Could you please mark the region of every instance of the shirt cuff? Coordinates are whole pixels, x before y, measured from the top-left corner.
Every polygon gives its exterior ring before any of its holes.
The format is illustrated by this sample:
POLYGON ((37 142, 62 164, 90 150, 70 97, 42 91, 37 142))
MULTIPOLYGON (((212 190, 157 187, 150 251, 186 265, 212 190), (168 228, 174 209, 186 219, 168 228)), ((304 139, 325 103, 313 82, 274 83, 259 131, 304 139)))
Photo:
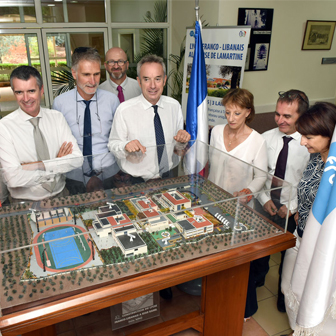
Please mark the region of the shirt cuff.
POLYGON ((258 199, 261 205, 264 206, 264 204, 268 202, 271 198, 266 195, 267 194, 263 192, 259 194, 258 199))

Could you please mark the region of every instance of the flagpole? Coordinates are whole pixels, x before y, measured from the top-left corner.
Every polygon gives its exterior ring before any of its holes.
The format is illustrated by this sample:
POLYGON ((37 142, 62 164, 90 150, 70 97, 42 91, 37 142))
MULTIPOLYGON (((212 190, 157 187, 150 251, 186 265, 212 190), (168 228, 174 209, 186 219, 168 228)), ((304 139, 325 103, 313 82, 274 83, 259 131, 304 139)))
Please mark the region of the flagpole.
POLYGON ((199 19, 199 0, 195 0, 195 5, 196 17, 196 21, 200 20, 199 19))

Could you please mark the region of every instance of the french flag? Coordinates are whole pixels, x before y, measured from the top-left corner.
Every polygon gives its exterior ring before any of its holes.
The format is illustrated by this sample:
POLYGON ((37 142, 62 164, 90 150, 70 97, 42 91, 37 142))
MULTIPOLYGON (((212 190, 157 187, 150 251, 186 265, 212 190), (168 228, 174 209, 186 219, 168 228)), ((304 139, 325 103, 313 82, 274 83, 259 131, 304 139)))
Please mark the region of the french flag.
POLYGON ((336 185, 335 181, 336 165, 336 131, 334 131, 328 157, 321 180, 317 194, 307 221, 304 233, 298 254, 291 282, 291 290, 295 297, 296 306, 294 310, 297 326, 294 335, 315 335, 316 332, 323 327, 324 322, 332 317, 336 320, 336 185))
POLYGON ((191 135, 190 144, 191 147, 186 156, 186 167, 189 173, 192 174, 201 172, 205 167, 208 160, 207 148, 208 140, 208 126, 207 103, 207 81, 205 61, 201 33, 201 23, 196 20, 195 29, 195 47, 190 80, 189 85, 189 90, 187 103, 186 126, 186 131, 191 135))

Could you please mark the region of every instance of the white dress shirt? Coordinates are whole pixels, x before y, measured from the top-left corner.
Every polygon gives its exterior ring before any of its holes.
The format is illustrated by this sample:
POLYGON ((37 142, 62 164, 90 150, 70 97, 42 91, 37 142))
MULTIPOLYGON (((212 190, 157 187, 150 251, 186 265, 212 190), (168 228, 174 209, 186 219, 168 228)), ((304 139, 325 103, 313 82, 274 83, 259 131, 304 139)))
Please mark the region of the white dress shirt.
POLYGON ((39 127, 45 138, 51 159, 43 161, 45 170, 26 170, 22 168, 22 164, 36 162, 38 161, 33 133, 34 127, 29 120, 32 117, 20 109, 20 108, 0 120, 0 159, 3 171, 3 178, 8 187, 9 192, 13 198, 35 200, 40 200, 57 194, 62 191, 65 185, 65 178, 63 174, 81 166, 83 162, 83 156, 71 131, 63 115, 58 111, 47 109, 41 107, 38 115, 39 121, 39 127), (63 142, 71 142, 73 145, 73 153, 61 158, 56 158, 60 148, 63 142), (56 178, 56 184, 54 189, 51 193, 42 187, 42 183, 54 181, 56 178))
MULTIPOLYGON (((94 170, 98 172, 104 172, 97 177, 104 179, 112 176, 118 172, 119 168, 114 157, 109 151, 107 146, 110 133, 115 112, 119 104, 117 96, 107 91, 98 89, 96 93, 91 99, 90 108, 92 136, 92 152, 93 158, 92 165, 94 170)), ((70 127, 73 134, 77 140, 80 149, 83 151, 84 116, 86 106, 81 96, 76 88, 55 98, 53 104, 53 108, 61 112, 64 116, 70 127)), ((87 164, 85 163, 82 171, 73 171, 66 175, 69 178, 77 181, 81 181, 86 184, 90 178, 84 175, 87 164)))
MULTIPOLYGON (((127 77, 125 79, 120 85, 122 88, 125 100, 125 101, 138 96, 141 94, 141 89, 137 81, 137 80, 127 77)), ((104 82, 99 85, 99 88, 113 93, 117 95, 118 97, 118 91, 117 89, 118 85, 111 80, 109 76, 108 79, 104 82)))
MULTIPOLYGON (((280 200, 281 204, 287 204, 289 200, 289 209, 293 215, 297 210, 297 186, 308 163, 310 155, 308 151, 305 147, 300 145, 301 137, 300 133, 296 132, 290 135, 293 139, 288 143, 288 156, 284 180, 292 184, 293 186, 290 196, 290 188, 282 188, 280 200)), ((278 128, 275 128, 262 134, 262 135, 266 141, 268 158, 268 172, 274 176, 277 159, 280 152, 283 147, 283 139, 284 133, 280 132, 278 128)), ((270 192, 266 191, 271 188, 272 180, 268 179, 265 185, 265 192, 261 193, 258 198, 261 204, 263 205, 271 199, 270 192)))
MULTIPOLYGON (((109 140, 108 146, 112 153, 118 158, 119 166, 125 171, 133 176, 140 176, 146 180, 159 177, 158 171, 159 171, 157 159, 155 130, 154 125, 154 118, 155 114, 151 103, 146 100, 142 94, 132 99, 126 101, 119 106, 116 112, 109 140), (126 144, 133 140, 139 140, 141 144, 148 149, 144 156, 139 153, 132 155, 135 160, 131 159, 129 155, 125 150, 126 144)), ((175 164, 177 158, 173 156, 174 144, 174 137, 179 130, 183 129, 183 117, 180 104, 171 97, 161 96, 156 105, 158 105, 158 113, 160 117, 164 133, 165 141, 167 148, 168 159, 170 168, 175 164)))
POLYGON ((267 164, 267 156, 266 143, 262 136, 253 129, 251 133, 245 140, 236 147, 230 151, 226 149, 223 136, 224 129, 228 125, 216 125, 213 129, 211 135, 210 146, 214 147, 209 149, 210 155, 210 165, 209 180, 231 193, 238 192, 246 188, 250 189, 252 193, 260 191, 263 187, 266 180, 267 164), (260 170, 254 168, 253 166, 259 168, 260 170), (223 153, 228 153, 228 155, 223 153))

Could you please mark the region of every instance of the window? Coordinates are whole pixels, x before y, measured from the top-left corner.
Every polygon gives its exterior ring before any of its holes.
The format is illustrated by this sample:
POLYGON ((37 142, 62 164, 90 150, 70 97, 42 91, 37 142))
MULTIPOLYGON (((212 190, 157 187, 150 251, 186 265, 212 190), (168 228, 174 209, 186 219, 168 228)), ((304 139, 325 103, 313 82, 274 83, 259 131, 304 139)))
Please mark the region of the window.
POLYGON ((36 22, 36 15, 35 11, 34 0, 30 0, 20 1, 16 0, 14 1, 0 0, 0 24, 13 23, 29 23, 36 22))

